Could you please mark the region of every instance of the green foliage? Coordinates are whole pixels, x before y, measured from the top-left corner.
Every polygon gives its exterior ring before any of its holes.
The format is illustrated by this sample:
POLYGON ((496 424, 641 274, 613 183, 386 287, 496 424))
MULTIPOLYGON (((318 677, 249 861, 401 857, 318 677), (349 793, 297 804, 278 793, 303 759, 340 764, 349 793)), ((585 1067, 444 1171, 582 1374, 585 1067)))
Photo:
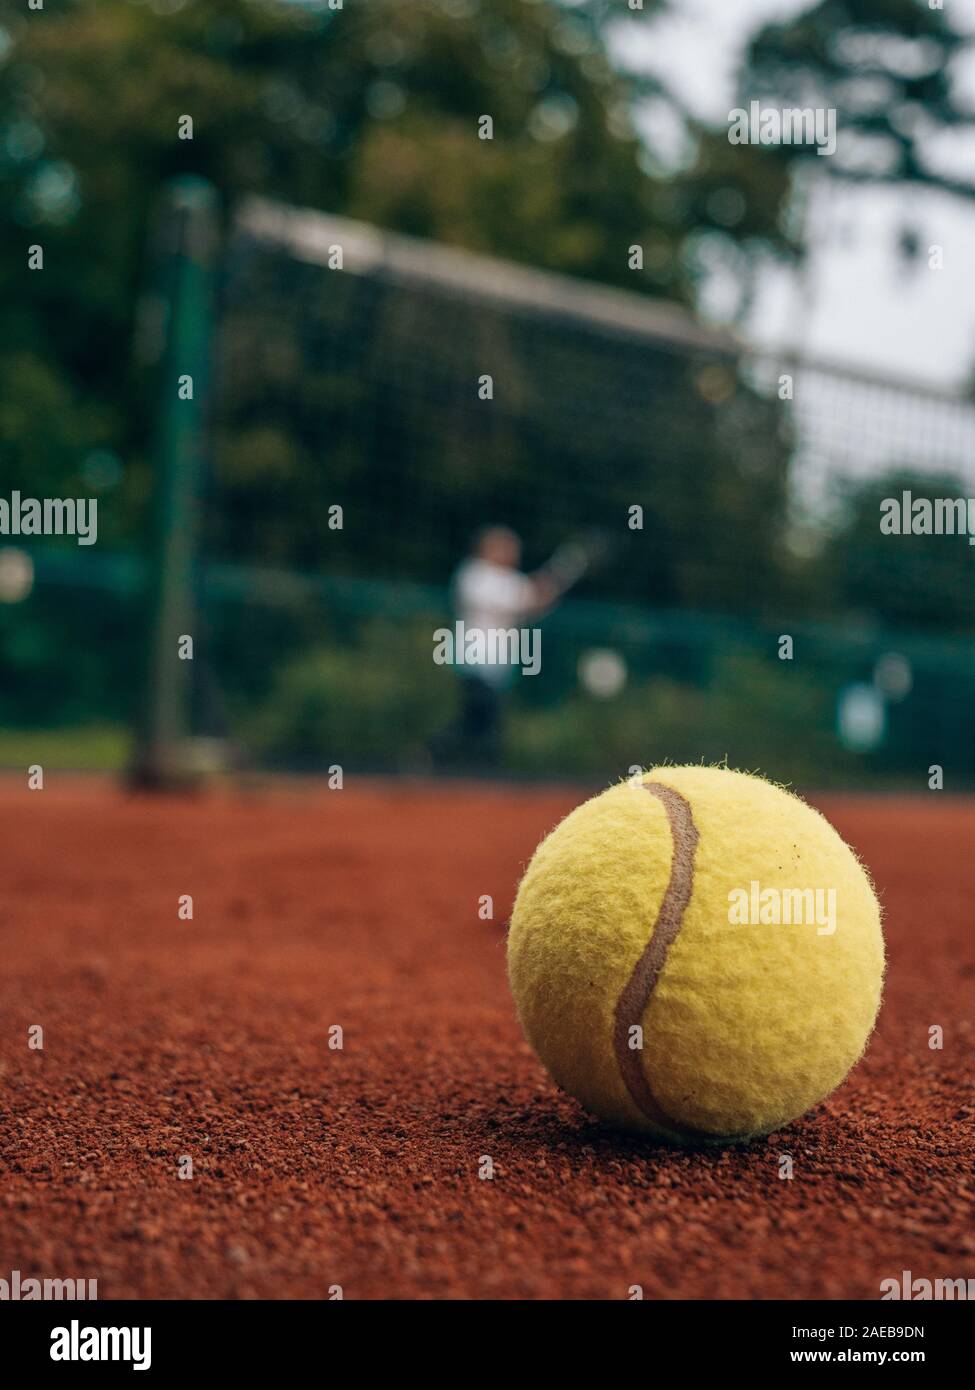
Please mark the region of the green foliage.
POLYGON ((510 722, 508 756, 515 767, 540 773, 554 767, 578 775, 623 775, 631 765, 651 766, 662 761, 729 761, 734 767, 774 767, 780 777, 823 785, 833 771, 849 775, 857 760, 838 751, 833 731, 836 672, 804 673, 799 679, 787 662, 761 658, 746 648, 729 645, 715 652, 707 687, 688 684, 667 675, 632 681, 612 701, 595 700, 579 692, 553 710, 515 709, 510 722), (801 742, 796 739, 796 729, 804 730, 801 742))
POLYGON ((31 764, 38 763, 47 771, 89 772, 93 771, 122 773, 129 758, 131 734, 124 724, 84 724, 58 728, 0 729, 0 767, 21 772, 31 764))
MULTIPOLYGON (((925 0, 822 0, 796 16, 769 24, 752 39, 740 81, 741 95, 793 105, 835 108, 838 129, 847 135, 845 158, 830 160, 833 177, 913 182, 946 189, 970 198, 975 194, 975 181, 944 173, 925 155, 944 134, 975 126, 971 107, 958 100, 951 74, 971 40, 953 23, 952 4, 934 8, 925 0), (857 150, 851 153, 849 135, 857 136, 857 150)), ((796 159, 817 162, 814 148, 798 146, 796 159)))
MULTIPOLYGON (((687 170, 655 171, 633 127, 635 105, 645 97, 676 106, 659 82, 617 70, 606 55, 609 37, 625 43, 628 24, 651 28, 667 5, 651 0, 638 16, 604 0, 569 5, 551 0, 359 0, 342 8, 245 0, 189 0, 179 5, 133 0, 67 0, 35 13, 9 3, 0 12, 0 290, 7 311, 7 349, 43 363, 46 373, 24 383, 8 468, 13 472, 32 449, 32 425, 57 401, 59 439, 51 443, 56 466, 67 478, 78 446, 116 450, 132 474, 120 498, 130 531, 146 487, 147 427, 153 410, 131 365, 135 292, 144 275, 143 247, 152 204, 162 181, 181 172, 208 176, 231 201, 248 192, 371 219, 392 228, 690 302, 694 248, 703 233, 744 248, 794 249, 781 221, 792 162, 806 157, 801 147, 732 150, 722 130, 711 134, 688 121, 698 152, 687 170), (648 248, 648 264, 642 278, 627 271, 624 249, 633 241, 648 248), (26 247, 37 240, 46 249, 43 274, 26 270, 26 247), (475 122, 488 112, 495 120, 495 141, 475 141, 475 122), (177 139, 178 121, 192 114, 193 140, 177 139)), ((958 119, 940 63, 957 54, 960 44, 939 13, 903 0, 827 0, 815 10, 763 31, 743 73, 743 89, 785 93, 814 86, 898 149, 892 177, 916 177, 919 158, 901 117, 917 106, 946 124, 958 119), (893 105, 851 107, 859 88, 847 78, 880 67, 893 105), (915 76, 898 75, 896 39, 923 40, 928 59, 915 76)))
POLYGON ((376 621, 361 636, 362 646, 341 648, 313 646, 301 651, 278 670, 268 697, 241 725, 248 744, 262 757, 276 764, 344 762, 352 749, 358 766, 404 766, 421 753, 430 738, 449 722, 456 695, 448 673, 433 663, 430 625, 398 625, 376 621))
POLYGON ((834 604, 882 624, 922 631, 971 631, 975 625, 975 551, 967 535, 881 534, 881 503, 888 498, 900 500, 904 491, 923 499, 967 498, 971 492, 961 479, 902 468, 847 490, 843 520, 829 550, 829 579, 834 604))

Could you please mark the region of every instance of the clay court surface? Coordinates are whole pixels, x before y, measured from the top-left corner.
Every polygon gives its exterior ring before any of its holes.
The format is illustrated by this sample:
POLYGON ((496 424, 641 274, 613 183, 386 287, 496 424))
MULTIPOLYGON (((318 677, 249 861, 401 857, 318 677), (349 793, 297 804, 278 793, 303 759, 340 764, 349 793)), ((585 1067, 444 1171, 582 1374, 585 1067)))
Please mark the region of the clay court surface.
POLYGON ((975 1276, 971 1003, 975 989, 975 803, 945 797, 816 799, 870 866, 884 902, 889 960, 884 1009, 868 1055, 831 1101, 771 1139, 723 1151, 677 1152, 608 1134, 551 1084, 522 1039, 505 981, 504 930, 518 876, 538 840, 585 791, 362 782, 331 793, 310 782, 220 793, 199 800, 130 798, 106 782, 53 779, 42 793, 10 780, 0 784, 2 884, 0 1002, 0 1276, 97 1278, 99 1298, 323 1298, 338 1284, 347 1298, 625 1298, 634 1284, 649 1298, 878 1298, 881 1278, 975 1276), (194 921, 177 920, 178 897, 193 894, 194 921), (43 1026, 44 1051, 27 1050, 28 1027, 43 1026), (795 1156, 795 1179, 779 1180, 781 1153, 795 1156), (483 894, 494 896, 495 921, 477 916, 483 894), (344 1050, 329 1050, 329 1027, 343 1027, 344 1050), (944 1050, 929 1050, 929 1028, 944 1028, 944 1050), (179 1161, 189 1155, 195 1175, 181 1182, 179 1161), (484 1155, 494 1162, 493 1180, 478 1177, 484 1155))

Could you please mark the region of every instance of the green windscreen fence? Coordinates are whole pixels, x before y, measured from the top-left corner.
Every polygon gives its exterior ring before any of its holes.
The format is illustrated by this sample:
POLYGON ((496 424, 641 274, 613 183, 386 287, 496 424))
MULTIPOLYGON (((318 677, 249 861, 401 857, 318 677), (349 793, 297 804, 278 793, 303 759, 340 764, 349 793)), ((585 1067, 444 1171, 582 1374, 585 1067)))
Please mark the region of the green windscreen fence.
MULTIPOLYGON (((506 695, 501 770, 511 775, 614 777, 634 763, 721 758, 805 785, 925 786, 930 765, 943 764, 950 786, 975 784, 975 549, 966 535, 884 534, 880 522, 886 499, 975 497, 975 404, 949 394, 827 363, 751 351, 669 305, 398 236, 325 215, 255 201, 237 211, 218 259, 204 507, 199 547, 201 608, 193 716, 200 731, 231 740, 247 763, 266 767, 424 770, 459 701, 456 672, 433 662, 434 632, 453 621, 448 582, 479 528, 501 521, 520 533, 529 570, 567 540, 598 535, 601 559, 566 602, 541 622, 541 673, 513 681, 506 695)), ((101 608, 128 624, 129 583, 118 575, 101 608)), ((107 633, 92 643, 112 681, 118 679, 117 641, 107 633)), ((35 598, 53 596, 60 580, 39 570, 35 598)))

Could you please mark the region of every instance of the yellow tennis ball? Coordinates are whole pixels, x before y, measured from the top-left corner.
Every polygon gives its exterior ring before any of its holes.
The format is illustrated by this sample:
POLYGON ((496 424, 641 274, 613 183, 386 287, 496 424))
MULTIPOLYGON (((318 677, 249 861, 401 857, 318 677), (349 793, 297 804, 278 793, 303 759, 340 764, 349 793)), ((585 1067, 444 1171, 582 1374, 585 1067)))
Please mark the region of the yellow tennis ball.
POLYGON ((879 906, 866 871, 827 820, 796 796, 757 777, 716 767, 660 767, 591 799, 572 812, 537 848, 518 890, 508 937, 509 977, 526 1038, 559 1085, 610 1124, 686 1143, 718 1142, 764 1135, 801 1115, 835 1088, 862 1054, 879 1009, 885 960, 879 906))

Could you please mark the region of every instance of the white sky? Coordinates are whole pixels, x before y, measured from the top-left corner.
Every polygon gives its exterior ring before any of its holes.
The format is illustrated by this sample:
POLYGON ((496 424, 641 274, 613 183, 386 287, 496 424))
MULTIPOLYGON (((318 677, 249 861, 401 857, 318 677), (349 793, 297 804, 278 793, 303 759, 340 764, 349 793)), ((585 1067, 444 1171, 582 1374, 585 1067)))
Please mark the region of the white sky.
MULTIPOLYGON (((891 370, 945 387, 959 385, 975 376, 975 202, 914 188, 853 188, 835 181, 814 201, 812 251, 801 285, 794 273, 772 269, 764 276, 751 330, 755 337, 874 368, 891 370), (914 230, 925 253, 906 270, 896 251, 897 233, 905 225, 914 230), (929 269, 926 248, 935 243, 944 248, 944 269, 929 269)), ((681 0, 680 8, 661 18, 627 25, 618 56, 630 67, 663 74, 698 117, 726 126, 730 109, 737 104, 736 77, 741 54, 750 33, 764 22, 808 9, 812 0, 681 0)), ((975 137, 955 138, 940 155, 958 173, 975 170, 975 137)), ((946 16, 956 29, 975 33, 975 0, 944 0, 946 16)), ((957 75, 959 89, 975 110, 975 55, 957 75)))

